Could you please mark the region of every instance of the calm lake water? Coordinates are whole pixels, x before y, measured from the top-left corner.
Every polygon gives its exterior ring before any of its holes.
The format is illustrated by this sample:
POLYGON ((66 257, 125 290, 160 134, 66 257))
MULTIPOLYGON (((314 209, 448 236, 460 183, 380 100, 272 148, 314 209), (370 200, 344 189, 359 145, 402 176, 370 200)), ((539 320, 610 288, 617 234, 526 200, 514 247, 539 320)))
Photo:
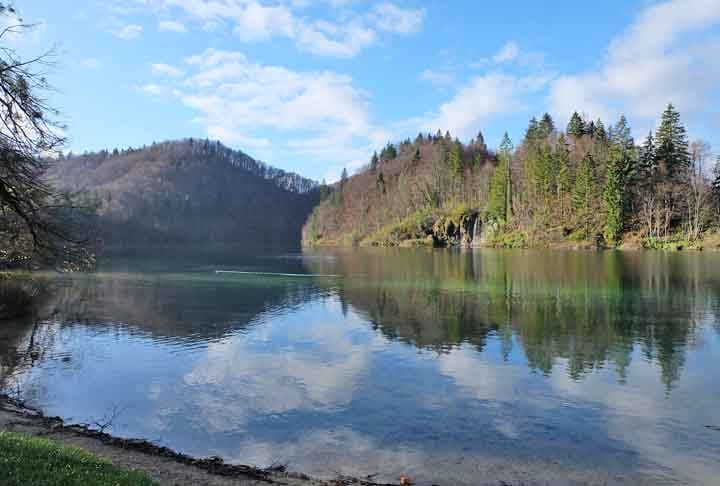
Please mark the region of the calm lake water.
POLYGON ((289 469, 327 478, 348 474, 390 482, 407 473, 419 484, 578 484, 720 484, 720 253, 595 253, 538 251, 322 250, 303 253, 182 255, 163 259, 115 258, 94 275, 51 276, 54 290, 41 311, 41 318, 0 325, 0 385, 47 412, 80 423, 102 422, 113 415, 112 434, 145 438, 195 456, 219 455, 228 461, 261 466, 287 464, 289 469))

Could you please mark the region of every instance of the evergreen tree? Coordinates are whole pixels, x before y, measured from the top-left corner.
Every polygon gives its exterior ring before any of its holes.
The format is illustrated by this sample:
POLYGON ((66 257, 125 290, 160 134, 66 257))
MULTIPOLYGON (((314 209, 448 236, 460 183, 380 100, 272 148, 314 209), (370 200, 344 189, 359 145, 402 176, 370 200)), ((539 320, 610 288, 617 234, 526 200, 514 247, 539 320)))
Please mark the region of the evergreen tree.
POLYGON ((711 184, 711 189, 714 202, 717 209, 720 210, 720 155, 718 155, 717 160, 715 166, 713 170, 713 178, 711 184))
POLYGON ((555 130, 555 126, 554 121, 549 113, 545 112, 538 125, 538 137, 546 138, 553 134, 555 130))
POLYGON ((415 154, 414 154, 413 158, 413 162, 419 162, 421 159, 421 155, 420 148, 416 148, 415 154))
POLYGON ((604 124, 600 118, 598 118, 595 123, 595 138, 599 141, 605 143, 608 139, 608 134, 605 128, 604 124))
POLYGON ((652 131, 650 131, 640 151, 639 170, 646 176, 651 176, 655 174, 657 163, 657 157, 656 148, 652 131))
POLYGON ((379 158, 377 152, 375 152, 372 157, 371 160, 370 167, 371 171, 375 172, 377 169, 379 162, 379 158))
POLYGON ((585 133, 591 137, 594 138, 596 133, 596 129, 595 122, 591 120, 586 126, 585 133))
POLYGON ((503 224, 508 222, 511 214, 511 189, 510 166, 512 151, 512 144, 507 133, 505 133, 500 147, 498 157, 500 162, 494 171, 490 184, 490 188, 487 212, 489 218, 503 224))
POLYGON ((572 203, 577 219, 584 227, 585 238, 589 236, 590 232, 589 228, 591 216, 593 199, 595 188, 595 183, 594 162, 591 154, 589 152, 583 159, 579 167, 572 193, 572 203))
POLYGON ((450 173, 455 179, 461 179, 463 175, 464 169, 464 165, 463 161, 462 156, 461 144, 457 142, 453 142, 447 152, 446 159, 447 166, 450 173))
POLYGON ((487 146, 484 139, 482 132, 478 132, 478 134, 472 144, 476 150, 480 152, 485 153, 487 152, 487 146))
POLYGON ((569 192, 571 187, 570 162, 570 154, 564 134, 560 134, 556 148, 555 153, 557 172, 556 182, 557 196, 560 208, 561 218, 565 222, 565 213, 566 209, 565 204, 566 196, 569 192))
POLYGON ((620 241, 625 224, 624 217, 626 193, 626 172, 627 160, 629 153, 616 144, 611 147, 607 164, 606 181, 603 193, 603 198, 605 217, 604 235, 606 240, 609 244, 614 245, 620 241))
POLYGON ((586 130, 585 123, 581 116, 577 112, 573 112, 566 131, 568 135, 576 138, 580 138, 585 134, 586 130))
POLYGON ((530 121, 527 129, 525 134, 524 143, 529 144, 533 143, 538 139, 539 133, 539 124, 536 118, 532 117, 530 121))
POLYGON ((634 148, 634 140, 631 134, 631 130, 625 116, 623 114, 618 121, 610 130, 610 136, 611 142, 618 146, 624 151, 632 151, 634 148))
POLYGON ((690 166, 690 158, 689 145, 685 128, 680 121, 680 115, 670 103, 663 113, 660 126, 657 131, 657 159, 659 163, 664 163, 669 175, 674 175, 686 168, 690 166))

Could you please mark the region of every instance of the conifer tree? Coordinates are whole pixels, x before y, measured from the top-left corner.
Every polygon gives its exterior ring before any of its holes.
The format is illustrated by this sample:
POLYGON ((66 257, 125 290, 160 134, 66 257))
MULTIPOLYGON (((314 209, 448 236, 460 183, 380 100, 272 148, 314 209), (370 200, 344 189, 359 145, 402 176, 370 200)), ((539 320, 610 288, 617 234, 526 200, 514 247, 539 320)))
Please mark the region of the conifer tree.
POLYGON ((720 213, 720 155, 718 155, 716 163, 713 170, 713 178, 711 182, 711 187, 712 195, 716 208, 720 213))
POLYGON ((639 166, 639 170, 646 176, 650 176, 654 174, 657 166, 657 158, 655 142, 652 131, 650 131, 640 151, 639 166))
POLYGON ((500 148, 498 156, 500 162, 494 171, 490 184, 490 188, 487 212, 489 218, 504 224, 508 222, 511 214, 511 193, 510 164, 512 153, 512 144, 507 133, 505 133, 500 148))
POLYGON ((566 131, 568 135, 573 137, 578 138, 582 137, 585 133, 586 129, 585 124, 581 116, 577 112, 573 112, 567 127, 566 131))
POLYGON ((570 159, 570 154, 564 134, 560 134, 556 148, 555 153, 557 172, 556 183, 557 197, 560 208, 561 218, 563 222, 565 221, 566 203, 565 205, 566 197, 570 190, 571 186, 570 167, 569 168, 570 159))
POLYGON ((689 145, 685 128, 680 121, 680 115, 670 103, 663 113, 660 126, 657 131, 657 161, 664 163, 669 175, 674 175, 686 168, 690 166, 690 158, 689 145))
POLYGON ((626 167, 628 163, 627 158, 631 155, 616 144, 611 147, 607 165, 606 180, 603 192, 603 198, 605 218, 604 237, 609 244, 614 245, 620 241, 624 227, 625 222, 624 217, 626 194, 626 167))
POLYGON ((549 113, 545 112, 539 123, 538 128, 538 135, 543 138, 546 138, 552 134, 555 130, 555 126, 554 121, 549 113))
POLYGON ((464 166, 462 156, 461 144, 457 142, 453 142, 447 152, 446 159, 447 166, 451 176, 457 180, 462 178, 464 170, 464 166))
POLYGON ((610 132, 611 136, 610 135, 611 142, 620 147, 624 151, 632 151, 634 148, 634 140, 631 134, 631 130, 625 116, 622 114, 617 123, 611 128, 610 132))
POLYGON ((538 139, 539 133, 539 124, 536 118, 532 117, 530 121, 527 129, 525 135, 525 143, 532 143, 538 139))
POLYGON ((595 129, 595 137, 599 142, 604 142, 608 140, 608 134, 605 128, 604 124, 600 118, 598 118, 594 125, 595 129))
POLYGON ((377 152, 374 152, 374 153, 371 159, 370 168, 374 173, 377 169, 379 161, 379 158, 377 152))
POLYGON ((591 215, 593 198, 595 190, 595 185, 594 162, 591 154, 589 152, 583 159, 579 167, 572 193, 572 203, 577 219, 584 227, 585 238, 589 236, 590 232, 589 228, 591 215))

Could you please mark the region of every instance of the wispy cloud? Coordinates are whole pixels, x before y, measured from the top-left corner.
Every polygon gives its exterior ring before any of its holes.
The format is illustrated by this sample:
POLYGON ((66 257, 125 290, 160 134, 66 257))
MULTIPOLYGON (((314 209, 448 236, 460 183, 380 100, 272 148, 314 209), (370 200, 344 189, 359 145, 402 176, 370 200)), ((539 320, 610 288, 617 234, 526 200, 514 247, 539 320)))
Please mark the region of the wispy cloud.
POLYGON ((610 43, 604 60, 597 70, 562 76, 552 84, 551 101, 554 112, 566 116, 573 110, 580 109, 587 111, 589 115, 612 119, 620 113, 626 114, 650 127, 668 102, 673 102, 684 114, 691 115, 706 111, 708 105, 720 101, 720 56, 720 40, 707 29, 720 23, 720 3, 716 0, 670 0, 645 8, 630 27, 610 43))
MULTIPOLYGON (((227 25, 242 42, 249 43, 265 42, 275 38, 284 38, 292 40, 299 50, 317 55, 344 58, 354 57, 363 50, 377 43, 381 34, 408 35, 421 30, 425 16, 425 10, 404 8, 390 2, 379 3, 365 11, 343 8, 341 12, 334 14, 334 9, 327 10, 327 15, 320 17, 308 17, 302 9, 308 5, 302 1, 227 0, 200 1, 196 0, 144 0, 143 4, 153 12, 160 12, 164 15, 181 14, 186 19, 200 23, 205 30, 215 30, 222 25, 227 25)), ((159 23, 160 30, 183 32, 186 24, 165 18, 159 23)), ((350 2, 339 0, 329 0, 330 5, 334 7, 347 6, 350 2)))
MULTIPOLYGON (((204 126, 208 135, 231 144, 241 144, 245 147, 261 149, 276 157, 281 153, 352 168, 364 163, 371 149, 387 141, 389 134, 371 122, 367 94, 355 87, 349 76, 329 71, 296 71, 280 66, 254 63, 241 52, 210 49, 184 60, 187 73, 162 86, 152 84, 139 87, 140 91, 152 95, 163 95, 171 93, 184 105, 197 113, 196 121, 204 126)), ((180 74, 182 70, 163 64, 155 64, 152 70, 165 74, 180 74)))

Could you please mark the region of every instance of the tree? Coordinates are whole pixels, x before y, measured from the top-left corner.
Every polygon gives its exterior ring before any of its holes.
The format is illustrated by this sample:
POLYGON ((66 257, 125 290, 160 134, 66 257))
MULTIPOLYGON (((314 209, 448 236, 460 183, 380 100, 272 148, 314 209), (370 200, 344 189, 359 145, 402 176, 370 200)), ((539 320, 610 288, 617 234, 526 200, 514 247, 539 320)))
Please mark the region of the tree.
POLYGON ((687 173, 687 184, 688 190, 686 203, 687 207, 687 224, 688 240, 698 240, 706 224, 708 206, 712 193, 711 186, 706 179, 705 174, 705 166, 707 161, 711 155, 711 150, 710 145, 701 140, 694 140, 690 146, 691 152, 691 166, 687 173))
POLYGON ((490 188, 487 211, 488 218, 504 224, 509 221, 511 210, 511 189, 510 166, 512 148, 512 144, 506 132, 500 147, 499 156, 499 164, 495 169, 490 184, 490 188))
POLYGON ((631 134, 631 130, 625 116, 621 115, 618 121, 610 130, 610 141, 619 147, 624 151, 631 151, 635 148, 634 140, 631 134))
POLYGON ((462 145, 458 142, 452 142, 446 154, 446 161, 450 174, 455 180, 459 180, 462 178, 464 170, 464 165, 462 155, 462 145))
POLYGON ((645 177, 654 175, 657 167, 657 156, 655 142, 651 131, 645 141, 640 151, 639 166, 639 170, 645 177))
POLYGON ((566 131, 568 135, 576 138, 580 138, 585 134, 586 130, 585 124, 582 118, 577 112, 573 112, 567 127, 566 131))
MULTIPOLYGON (((22 59, 8 46, 0 48, 0 174, 0 267, 20 265, 51 265, 64 269, 72 270, 92 264, 94 260, 86 247, 86 238, 79 236, 86 213, 70 194, 59 194, 47 181, 45 176, 52 163, 53 156, 57 156, 65 141, 61 134, 64 127, 56 121, 60 113, 45 102, 42 93, 52 89, 41 72, 49 66, 52 52, 27 60, 22 59)), ((5 40, 6 36, 23 32, 30 27, 21 21, 16 25, 11 25, 0 32, 0 41, 5 40)), ((0 15, 10 15, 15 20, 15 10, 0 2, 0 15)))
POLYGON ((583 225, 585 238, 590 237, 590 223, 592 215, 592 211, 595 186, 594 162, 591 154, 589 152, 583 159, 579 167, 572 194, 572 203, 578 222, 583 225))
POLYGON ((556 183, 557 193, 557 197, 560 208, 560 214, 562 222, 565 222, 566 211, 567 207, 566 203, 567 195, 571 188, 570 159, 570 154, 565 136, 561 134, 558 140, 554 155, 556 160, 557 172, 556 183))
POLYGON ((673 105, 669 104, 663 113, 660 126, 657 131, 657 160, 664 165, 667 172, 670 176, 680 173, 690 165, 690 158, 689 145, 685 128, 680 121, 680 115, 675 109, 673 105))
POLYGON ((711 184, 711 188, 713 200, 716 211, 716 217, 720 215, 720 155, 718 155, 715 165, 713 169, 713 178, 711 184))
POLYGON ((606 180, 603 192, 603 197, 605 217, 605 222, 604 233, 605 239, 609 244, 614 245, 620 241, 624 228, 625 221, 624 216, 626 192, 626 172, 625 167, 628 165, 627 158, 629 154, 617 145, 613 145, 610 150, 610 154, 607 164, 606 180))
POLYGON ((371 157, 370 167, 371 171, 375 172, 377 169, 379 162, 379 158, 377 152, 374 152, 372 158, 371 157))
POLYGON ((554 121, 549 113, 545 112, 538 125, 538 135, 543 138, 547 138, 555 132, 555 126, 554 121))

